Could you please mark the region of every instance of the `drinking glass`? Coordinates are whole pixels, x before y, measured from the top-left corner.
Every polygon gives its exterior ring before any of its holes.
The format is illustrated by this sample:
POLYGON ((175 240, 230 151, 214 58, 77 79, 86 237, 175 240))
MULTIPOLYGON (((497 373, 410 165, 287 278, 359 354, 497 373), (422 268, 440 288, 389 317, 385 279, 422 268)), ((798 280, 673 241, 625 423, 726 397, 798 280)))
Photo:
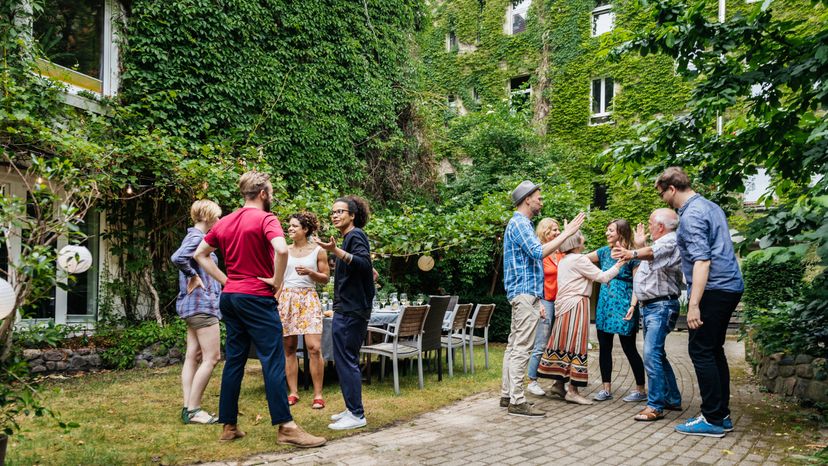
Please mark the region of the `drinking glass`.
POLYGON ((385 307, 388 301, 388 296, 386 292, 381 292, 377 293, 377 298, 379 302, 379 304, 381 308, 385 307))
POLYGON ((402 305, 403 306, 408 306, 409 304, 409 302, 408 297, 406 293, 402 293, 401 295, 400 293, 400 302, 402 305))
POLYGON ((427 301, 427 297, 423 294, 418 294, 416 298, 418 306, 423 304, 427 301))

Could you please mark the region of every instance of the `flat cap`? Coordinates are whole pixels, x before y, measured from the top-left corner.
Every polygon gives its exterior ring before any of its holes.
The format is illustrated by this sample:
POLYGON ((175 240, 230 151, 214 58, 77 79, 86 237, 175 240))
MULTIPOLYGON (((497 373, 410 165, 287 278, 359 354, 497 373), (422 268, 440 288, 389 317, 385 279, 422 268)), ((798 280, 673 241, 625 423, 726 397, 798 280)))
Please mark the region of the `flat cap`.
POLYGON ((528 196, 541 188, 539 186, 528 180, 524 180, 515 188, 511 194, 513 205, 517 206, 528 196))

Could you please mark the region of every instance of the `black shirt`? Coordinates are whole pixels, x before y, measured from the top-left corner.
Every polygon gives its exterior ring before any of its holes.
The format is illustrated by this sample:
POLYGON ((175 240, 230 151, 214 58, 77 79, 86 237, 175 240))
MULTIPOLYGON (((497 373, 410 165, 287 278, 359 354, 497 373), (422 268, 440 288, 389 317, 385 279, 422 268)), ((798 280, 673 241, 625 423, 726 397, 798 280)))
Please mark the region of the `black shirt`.
POLYGON ((345 315, 354 315, 369 321, 371 313, 375 290, 373 278, 373 269, 368 238, 364 231, 359 228, 354 228, 345 235, 341 249, 353 255, 350 265, 337 257, 335 268, 334 298, 333 309, 345 315))

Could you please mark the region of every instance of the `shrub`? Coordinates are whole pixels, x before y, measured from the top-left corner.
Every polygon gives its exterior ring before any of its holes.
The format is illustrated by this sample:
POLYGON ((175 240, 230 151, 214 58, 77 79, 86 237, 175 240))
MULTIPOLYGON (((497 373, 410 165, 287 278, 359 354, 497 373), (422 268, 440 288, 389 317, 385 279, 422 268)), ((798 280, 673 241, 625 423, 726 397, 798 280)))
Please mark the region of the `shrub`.
POLYGON ((101 353, 101 357, 106 366, 117 369, 125 369, 133 366, 136 355, 147 347, 155 343, 168 348, 177 347, 183 350, 186 346, 186 323, 182 320, 177 318, 168 324, 162 327, 153 321, 146 321, 134 326, 120 329, 102 330, 102 334, 111 338, 115 344, 101 353))

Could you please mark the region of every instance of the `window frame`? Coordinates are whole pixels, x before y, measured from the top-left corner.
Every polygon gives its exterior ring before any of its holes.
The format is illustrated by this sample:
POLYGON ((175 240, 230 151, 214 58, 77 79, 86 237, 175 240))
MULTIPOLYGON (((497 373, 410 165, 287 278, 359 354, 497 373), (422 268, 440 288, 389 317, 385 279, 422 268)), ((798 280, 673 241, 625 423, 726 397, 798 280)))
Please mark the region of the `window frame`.
POLYGON ((608 3, 608 4, 596 6, 591 13, 591 37, 598 37, 602 35, 613 31, 615 24, 615 14, 613 10, 613 3, 608 3), (598 23, 598 17, 605 14, 609 15, 610 21, 609 28, 603 32, 597 32, 596 27, 598 23))
POLYGON ((522 75, 518 76, 515 76, 509 79, 508 83, 509 89, 509 107, 511 112, 518 111, 513 105, 513 98, 517 95, 526 95, 526 100, 527 104, 531 104, 532 92, 533 89, 531 83, 531 75, 522 75), (529 86, 525 89, 513 89, 512 82, 517 79, 521 79, 522 78, 526 78, 526 82, 529 86))
POLYGON ((524 0, 519 2, 518 5, 526 4, 525 9, 516 9, 511 0, 510 0, 508 6, 507 10, 506 25, 506 29, 507 35, 514 36, 522 33, 526 31, 526 28, 517 32, 514 31, 514 16, 516 12, 523 10, 525 20, 528 24, 528 12, 532 4, 532 0, 524 0))
POLYGON ((446 35, 446 52, 451 53, 458 53, 460 50, 460 44, 455 31, 449 31, 446 35))
POLYGON ((617 82, 611 76, 601 76, 603 77, 591 79, 589 83, 590 91, 590 99, 589 103, 590 115, 590 125, 592 126, 610 123, 613 110, 607 110, 607 108, 611 106, 618 92, 617 82), (595 113, 593 110, 593 104, 595 100, 594 89, 594 84, 597 80, 601 82, 601 93, 599 103, 599 112, 595 113), (607 79, 612 80, 612 101, 609 103, 606 102, 607 79))

